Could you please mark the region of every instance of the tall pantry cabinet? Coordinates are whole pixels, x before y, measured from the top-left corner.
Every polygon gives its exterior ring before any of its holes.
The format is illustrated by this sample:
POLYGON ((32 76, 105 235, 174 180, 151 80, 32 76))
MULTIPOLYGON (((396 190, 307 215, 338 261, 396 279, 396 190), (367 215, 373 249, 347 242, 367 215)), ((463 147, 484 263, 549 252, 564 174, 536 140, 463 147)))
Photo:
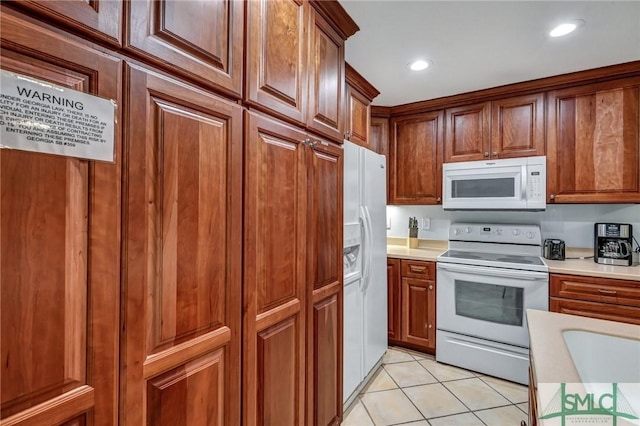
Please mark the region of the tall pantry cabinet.
POLYGON ((344 129, 344 40, 358 29, 338 3, 301 0, 188 2, 51 2, 45 1, 3 2, 0 15, 1 65, 5 69, 117 101, 115 164, 15 151, 0 150, 2 338, 2 388, 0 418, 3 424, 125 425, 340 424, 342 415, 342 137, 344 129))

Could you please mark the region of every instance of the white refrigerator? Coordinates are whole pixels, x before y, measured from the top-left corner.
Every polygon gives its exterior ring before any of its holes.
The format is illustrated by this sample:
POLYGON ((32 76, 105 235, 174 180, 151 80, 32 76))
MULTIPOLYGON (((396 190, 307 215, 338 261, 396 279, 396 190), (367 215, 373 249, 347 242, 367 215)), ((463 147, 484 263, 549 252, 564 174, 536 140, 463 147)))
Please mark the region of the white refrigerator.
POLYGON ((343 253, 344 273, 344 311, 343 402, 349 401, 364 380, 385 353, 387 346, 387 286, 386 263, 386 162, 385 157, 347 141, 344 145, 344 249, 343 253))

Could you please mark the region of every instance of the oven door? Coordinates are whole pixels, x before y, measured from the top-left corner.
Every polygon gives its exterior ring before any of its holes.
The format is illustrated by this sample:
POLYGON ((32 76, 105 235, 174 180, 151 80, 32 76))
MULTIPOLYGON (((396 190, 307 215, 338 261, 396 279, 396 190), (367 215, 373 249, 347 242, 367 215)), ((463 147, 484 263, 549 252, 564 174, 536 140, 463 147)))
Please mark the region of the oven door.
POLYGON ((548 310, 548 273, 437 262, 437 329, 524 347, 529 347, 528 331, 526 323, 526 308, 548 310))

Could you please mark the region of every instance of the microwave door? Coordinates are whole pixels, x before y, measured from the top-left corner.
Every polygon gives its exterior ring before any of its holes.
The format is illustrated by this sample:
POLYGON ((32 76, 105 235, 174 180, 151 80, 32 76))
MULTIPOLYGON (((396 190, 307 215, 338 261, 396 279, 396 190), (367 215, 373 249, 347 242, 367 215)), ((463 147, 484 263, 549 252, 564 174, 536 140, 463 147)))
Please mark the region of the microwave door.
POLYGON ((522 167, 513 166, 488 169, 460 170, 448 170, 444 177, 444 209, 520 209, 526 207, 526 196, 523 192, 525 187, 522 183, 524 175, 522 167))

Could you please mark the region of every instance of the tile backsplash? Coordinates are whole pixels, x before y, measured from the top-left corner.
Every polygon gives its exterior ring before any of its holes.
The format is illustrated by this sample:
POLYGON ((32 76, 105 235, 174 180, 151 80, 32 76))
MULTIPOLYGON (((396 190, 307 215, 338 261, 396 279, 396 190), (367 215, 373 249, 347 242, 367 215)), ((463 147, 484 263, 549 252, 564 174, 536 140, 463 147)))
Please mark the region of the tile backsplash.
POLYGON ((447 240, 449 225, 453 222, 512 223, 537 224, 541 227, 543 238, 556 238, 563 239, 568 247, 593 247, 593 227, 596 222, 632 223, 635 238, 640 242, 640 205, 632 204, 577 204, 575 205, 547 205, 547 210, 540 212, 496 211, 444 211, 441 206, 387 206, 387 221, 391 223, 391 228, 387 230, 387 237, 408 237, 408 217, 417 217, 421 225, 421 218, 430 218, 430 230, 419 229, 419 239, 447 240))

